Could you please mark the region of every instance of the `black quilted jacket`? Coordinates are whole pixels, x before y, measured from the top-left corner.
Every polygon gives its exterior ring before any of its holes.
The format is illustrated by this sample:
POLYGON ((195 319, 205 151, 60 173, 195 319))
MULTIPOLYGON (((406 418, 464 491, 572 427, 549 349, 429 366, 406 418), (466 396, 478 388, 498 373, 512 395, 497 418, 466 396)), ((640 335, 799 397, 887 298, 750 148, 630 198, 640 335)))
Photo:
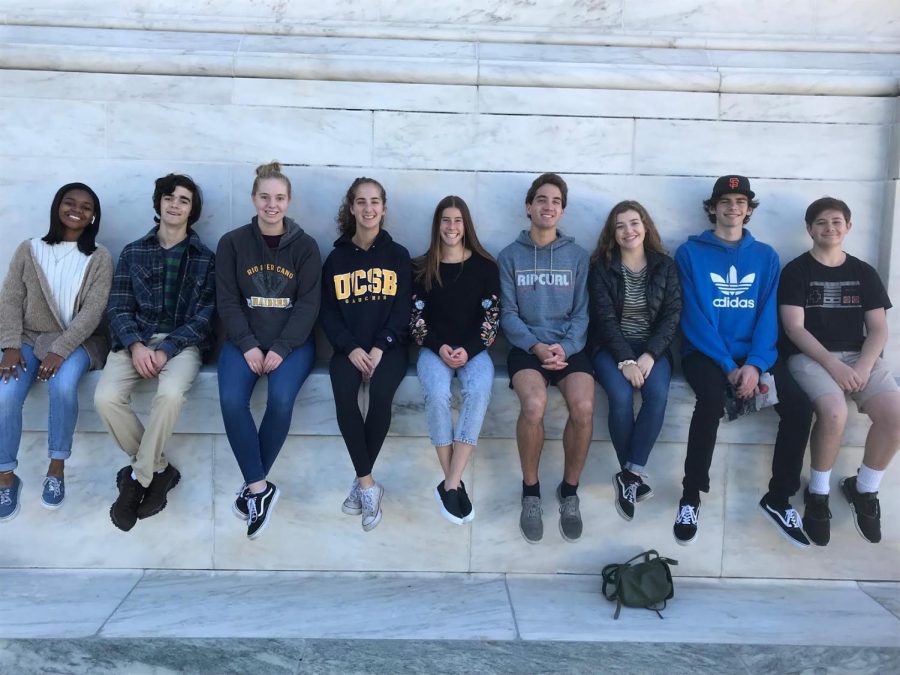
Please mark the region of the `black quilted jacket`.
MULTIPOLYGON (((624 300, 625 282, 621 270, 621 261, 617 249, 610 263, 603 260, 592 260, 589 270, 589 311, 590 319, 589 342, 592 354, 601 348, 608 350, 617 362, 638 357, 621 332, 620 323, 624 300)), ((675 263, 668 255, 646 250, 648 268, 647 283, 647 303, 650 321, 650 335, 645 349, 657 360, 664 355, 671 359, 669 348, 676 334, 682 306, 681 291, 675 263)))

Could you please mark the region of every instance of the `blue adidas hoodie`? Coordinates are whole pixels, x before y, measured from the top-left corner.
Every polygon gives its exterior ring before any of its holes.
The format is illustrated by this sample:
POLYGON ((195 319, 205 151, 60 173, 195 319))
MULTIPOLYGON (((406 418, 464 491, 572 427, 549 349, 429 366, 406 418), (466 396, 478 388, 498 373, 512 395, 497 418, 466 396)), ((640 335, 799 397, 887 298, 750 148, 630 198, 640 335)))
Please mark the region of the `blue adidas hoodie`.
POLYGON ((777 289, 780 272, 779 257, 773 248, 754 239, 749 230, 745 229, 741 240, 733 247, 716 238, 711 229, 692 237, 678 248, 675 258, 682 287, 683 307, 681 317, 681 328, 684 335, 682 357, 696 350, 710 357, 727 373, 738 367, 738 359, 755 366, 762 372, 768 370, 777 358, 776 343, 778 335, 777 310, 777 289))

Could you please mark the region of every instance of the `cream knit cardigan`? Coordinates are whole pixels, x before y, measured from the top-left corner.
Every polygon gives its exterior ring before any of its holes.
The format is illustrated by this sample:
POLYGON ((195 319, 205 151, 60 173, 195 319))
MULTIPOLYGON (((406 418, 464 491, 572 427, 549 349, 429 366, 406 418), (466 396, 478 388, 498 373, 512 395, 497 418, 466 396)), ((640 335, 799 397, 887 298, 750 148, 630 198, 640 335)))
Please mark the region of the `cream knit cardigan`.
POLYGON ((102 320, 104 316, 113 275, 113 264, 111 253, 100 244, 90 257, 81 287, 75 299, 75 313, 68 327, 63 329, 49 284, 40 266, 33 257, 30 241, 26 240, 16 249, 0 294, 0 349, 19 348, 25 343, 33 347, 36 358, 43 360, 51 351, 64 358, 83 344, 90 357, 92 369, 103 368, 108 351, 108 341, 102 320))

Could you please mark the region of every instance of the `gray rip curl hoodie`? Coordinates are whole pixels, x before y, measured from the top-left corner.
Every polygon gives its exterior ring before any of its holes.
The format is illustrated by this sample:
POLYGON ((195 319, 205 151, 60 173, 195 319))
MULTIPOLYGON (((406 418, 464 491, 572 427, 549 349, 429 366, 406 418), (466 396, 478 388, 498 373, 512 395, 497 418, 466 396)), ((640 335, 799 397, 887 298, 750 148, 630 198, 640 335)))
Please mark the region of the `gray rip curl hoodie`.
POLYGON ((547 344, 560 343, 568 357, 582 350, 586 342, 588 323, 588 301, 587 280, 589 264, 589 254, 576 243, 574 239, 557 231, 557 238, 546 246, 538 247, 530 238, 528 230, 522 230, 517 239, 501 251, 498 257, 501 286, 501 326, 509 342, 514 346, 526 351, 539 342, 547 344))

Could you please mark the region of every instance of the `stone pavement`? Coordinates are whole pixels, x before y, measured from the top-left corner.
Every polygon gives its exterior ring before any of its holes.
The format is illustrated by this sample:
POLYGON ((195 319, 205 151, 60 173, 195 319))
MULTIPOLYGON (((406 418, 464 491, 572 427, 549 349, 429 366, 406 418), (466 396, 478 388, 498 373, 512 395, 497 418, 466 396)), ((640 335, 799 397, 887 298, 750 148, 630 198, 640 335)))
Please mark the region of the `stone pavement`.
POLYGON ((875 582, 676 578, 676 595, 660 620, 652 611, 624 609, 619 621, 612 620, 613 605, 601 597, 599 576, 585 575, 452 574, 121 570, 10 570, 0 570, 0 673, 280 673, 547 672, 714 673, 831 672, 876 673, 900 672, 900 584, 875 582))

